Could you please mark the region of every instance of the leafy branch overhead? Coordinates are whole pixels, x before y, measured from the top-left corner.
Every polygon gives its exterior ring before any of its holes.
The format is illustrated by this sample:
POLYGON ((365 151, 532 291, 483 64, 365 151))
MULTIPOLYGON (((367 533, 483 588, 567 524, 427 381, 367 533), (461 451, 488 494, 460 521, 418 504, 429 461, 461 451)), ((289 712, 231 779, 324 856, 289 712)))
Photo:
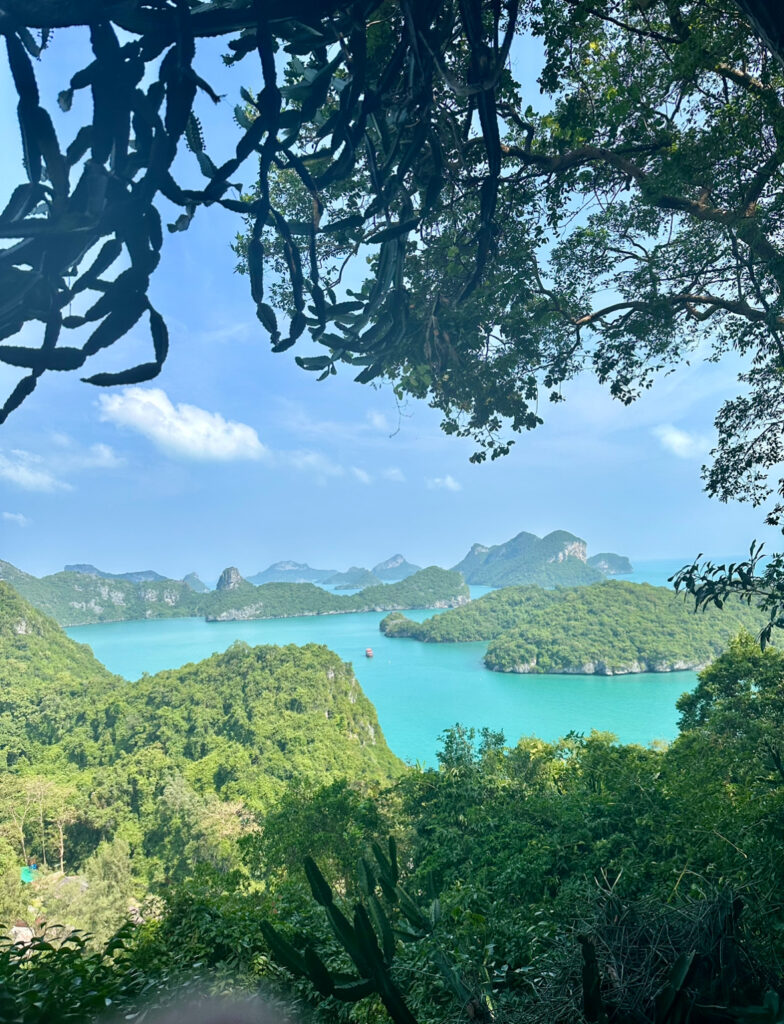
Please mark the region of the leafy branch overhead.
POLYGON ((247 219, 250 226, 244 253, 257 313, 277 352, 291 347, 306 328, 332 352, 326 360, 303 361, 308 368, 331 369, 335 358, 359 362, 362 381, 384 372, 383 358, 406 333, 408 312, 403 271, 409 233, 435 210, 448 173, 443 132, 472 133, 475 113, 487 169, 480 186, 480 210, 466 227, 474 254, 458 290, 466 295, 476 284, 490 251, 500 172, 497 88, 504 71, 517 17, 517 0, 485 7, 480 2, 407 4, 368 2, 279 5, 234 0, 103 3, 95 1, 12 3, 0 11, 0 24, 15 85, 26 175, 0 217, 0 237, 14 242, 0 256, 0 337, 9 339, 32 320, 43 324, 40 346, 3 344, 1 361, 29 371, 2 407, 3 419, 26 398, 46 370, 80 370, 88 357, 115 343, 146 315, 152 336, 153 360, 120 373, 95 375, 86 379, 96 385, 137 383, 155 377, 167 355, 167 328, 148 298, 150 277, 158 263, 164 234, 158 207, 163 198, 183 209, 167 230, 185 230, 199 207, 217 204, 247 219), (242 90, 244 103, 234 111, 241 130, 233 156, 218 167, 210 158, 194 108, 199 93, 217 102, 220 97, 193 67, 198 41, 211 35, 227 36, 227 64, 255 57, 262 74, 258 94, 242 90), (89 24, 92 61, 76 73, 58 99, 67 112, 77 91, 90 90, 93 116, 62 149, 50 113, 41 105, 34 65, 49 41, 50 29, 89 24), (370 242, 379 256, 375 281, 357 301, 340 302, 319 271, 315 239, 323 234, 355 246, 370 242), (265 233, 273 230, 283 253, 290 309, 287 326, 281 327, 265 292, 265 233), (290 173, 311 199, 306 221, 293 222, 271 189, 275 175, 290 173), (324 219, 324 195, 362 175, 363 198, 354 208, 324 219), (185 188, 176 179, 173 163, 183 141, 191 149, 204 180, 203 188, 185 188), (96 297, 79 316, 65 313, 82 292, 96 297), (258 180, 250 197, 234 177, 249 170, 258 180), (84 342, 62 345, 63 332, 88 327, 84 342), (461 76, 456 93, 444 82, 452 73, 461 76))
POLYGON ((743 394, 719 409, 717 446, 705 479, 711 495, 762 502, 771 494, 768 472, 784 458, 783 240, 784 80, 781 17, 756 0, 676 2, 511 0, 400 0, 283 4, 237 0, 141 2, 6 0, 0 19, 16 89, 26 175, 0 216, 0 337, 0 360, 23 371, 0 416, 20 405, 46 370, 81 370, 89 357, 113 345, 143 318, 150 324, 151 359, 139 366, 85 378, 98 385, 141 382, 157 375, 168 351, 167 327, 148 297, 166 231, 159 210, 168 203, 179 209, 167 230, 184 231, 203 206, 218 205, 240 218, 236 247, 262 327, 276 352, 290 348, 307 332, 324 350, 296 360, 323 378, 350 363, 362 383, 384 375, 404 395, 424 398, 443 412, 445 430, 477 440, 476 461, 508 452, 514 434, 541 424, 542 399, 561 401, 563 384, 588 368, 624 403, 632 402, 660 374, 697 354, 719 359, 731 348, 741 355, 743 394), (225 63, 242 65, 235 152, 221 164, 214 160, 196 111, 220 97, 193 64, 204 39, 225 39, 225 63), (41 105, 35 71, 52 33, 87 24, 93 57, 64 87, 56 117, 41 105), (528 62, 538 46, 543 100, 517 85, 511 70, 528 62), (77 115, 71 99, 89 91, 92 114, 64 146, 57 136, 77 115), (13 339, 31 321, 39 344, 13 339), (371 266, 358 287, 356 265, 371 266), (192 163, 174 160, 187 147, 192 163))

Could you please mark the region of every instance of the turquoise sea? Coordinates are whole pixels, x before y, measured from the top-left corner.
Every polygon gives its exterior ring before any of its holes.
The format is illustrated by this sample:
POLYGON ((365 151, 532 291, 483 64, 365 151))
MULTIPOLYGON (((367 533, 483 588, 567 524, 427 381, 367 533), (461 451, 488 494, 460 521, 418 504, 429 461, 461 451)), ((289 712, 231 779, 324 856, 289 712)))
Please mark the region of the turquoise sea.
MULTIPOLYGON (((435 764, 439 735, 454 723, 503 731, 509 743, 531 734, 551 741, 573 730, 586 733, 593 729, 614 732, 621 741, 645 744, 674 738, 677 732, 675 702, 679 695, 695 685, 695 673, 687 672, 610 677, 543 675, 523 676, 490 672, 481 662, 486 644, 423 644, 413 640, 385 638, 378 630, 382 612, 242 622, 207 623, 199 619, 150 620, 76 627, 65 630, 76 641, 89 644, 100 661, 111 670, 129 679, 202 659, 238 640, 253 644, 324 643, 352 665, 364 691, 377 708, 379 719, 391 749, 405 761, 435 764), (364 657, 367 646, 375 651, 372 660, 364 657)), ((683 565, 685 559, 635 564, 634 581, 666 585, 666 577, 683 565)), ((423 610, 406 613, 420 621, 433 612, 423 610)), ((478 597, 490 588, 473 587, 471 596, 478 597)))

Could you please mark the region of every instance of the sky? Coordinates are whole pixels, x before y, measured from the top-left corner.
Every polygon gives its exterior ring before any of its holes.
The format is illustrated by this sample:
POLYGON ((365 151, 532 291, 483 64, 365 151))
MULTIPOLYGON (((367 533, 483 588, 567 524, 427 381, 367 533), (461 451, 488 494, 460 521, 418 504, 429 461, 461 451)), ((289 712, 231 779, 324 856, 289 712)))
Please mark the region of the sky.
MULTIPOLYGON (((703 494, 699 470, 715 439, 714 418, 721 401, 736 394, 737 365, 697 362, 662 380, 631 407, 623 407, 588 377, 564 387, 565 403, 544 410, 545 426, 519 438, 508 457, 477 466, 469 462, 473 444, 441 433, 439 414, 420 401, 399 405, 390 387, 354 384, 348 367, 323 383, 294 365, 293 351, 275 356, 255 315, 246 279, 235 273, 231 243, 238 225, 232 214, 201 209, 187 232, 167 236, 151 299, 167 320, 171 335, 170 356, 157 380, 134 388, 100 389, 81 383, 76 374, 50 374, 0 429, 0 557, 37 576, 60 570, 67 563, 90 562, 107 571, 153 569, 176 579, 194 570, 211 584, 228 564, 249 575, 287 557, 326 569, 373 564, 399 551, 416 564, 455 565, 474 542, 500 543, 524 529, 539 535, 562 528, 587 539, 590 553, 613 551, 638 559, 741 556, 755 537, 775 546, 779 534, 762 526, 763 514, 746 505, 719 503, 703 494)), ((227 98, 203 117, 211 153, 232 147, 231 110, 251 65, 214 74, 214 59, 205 75, 227 98)), ((0 203, 21 179, 14 96, 5 64, 0 69, 0 203)), ((60 32, 38 68, 45 107, 49 108, 77 65, 84 43, 78 36, 60 32)), ((120 369, 152 358, 144 327, 89 363, 89 372, 120 369)), ((70 139, 79 109, 63 117, 57 127, 70 139)), ((0 390, 5 395, 18 377, 0 366, 0 390)), ((33 330, 16 342, 33 342, 33 330)))

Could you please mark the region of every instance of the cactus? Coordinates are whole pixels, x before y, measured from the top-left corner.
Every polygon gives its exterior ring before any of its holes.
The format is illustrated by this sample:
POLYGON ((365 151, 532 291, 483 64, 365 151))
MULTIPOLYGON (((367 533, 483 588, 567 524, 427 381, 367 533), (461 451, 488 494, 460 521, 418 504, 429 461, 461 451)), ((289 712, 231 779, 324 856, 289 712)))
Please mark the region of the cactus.
MULTIPOLYGON (((395 1024, 417 1024, 392 976, 392 968, 398 941, 417 942, 430 935, 440 919, 440 904, 437 897, 433 899, 428 913, 424 913, 400 884, 395 841, 390 838, 385 852, 377 842, 371 846, 375 863, 361 857, 358 867, 358 882, 363 901, 356 904, 351 922, 335 903, 331 889, 313 859, 307 857, 304 863, 306 875, 314 898, 324 909, 336 936, 356 967, 358 977, 348 982, 338 982, 311 946, 301 954, 267 922, 261 923, 263 933, 274 956, 292 973, 308 979, 320 994, 348 1002, 353 1002, 375 993, 381 1000, 395 1024), (393 925, 377 894, 379 887, 390 906, 397 909, 401 918, 393 925)), ((437 950, 431 955, 447 986, 467 1009, 470 1017, 480 1021, 492 1021, 492 1012, 485 996, 473 996, 443 951, 437 950)))
POLYGON ((395 931, 376 894, 377 883, 391 902, 397 904, 410 928, 404 935, 408 938, 422 938, 430 929, 429 921, 398 884, 397 854, 394 840, 390 838, 387 854, 375 843, 373 850, 378 872, 378 884, 373 866, 365 858, 361 859, 358 872, 360 889, 367 904, 367 908, 361 903, 355 904, 352 923, 334 902, 332 890, 312 858, 305 858, 305 871, 314 898, 324 909, 336 936, 356 967, 358 977, 351 982, 338 984, 316 952, 310 946, 301 954, 268 922, 262 922, 263 934, 276 958, 294 974, 307 978, 320 994, 351 1003, 374 993, 379 997, 395 1024, 417 1024, 391 974, 396 944, 395 931), (422 928, 423 921, 429 926, 426 930, 422 928))

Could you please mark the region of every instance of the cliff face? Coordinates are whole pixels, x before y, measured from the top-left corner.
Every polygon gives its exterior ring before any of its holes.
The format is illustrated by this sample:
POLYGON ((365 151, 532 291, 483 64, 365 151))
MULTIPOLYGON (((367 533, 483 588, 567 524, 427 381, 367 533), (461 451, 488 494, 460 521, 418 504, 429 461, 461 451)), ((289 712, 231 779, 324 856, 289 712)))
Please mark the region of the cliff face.
POLYGON ((600 581, 606 575, 632 571, 627 558, 609 553, 588 558, 586 540, 559 529, 540 538, 531 533, 523 532, 506 542, 492 546, 474 544, 463 560, 454 567, 471 584, 499 587, 525 585, 538 585, 546 588, 583 585, 600 581))
POLYGON ((216 586, 217 591, 237 590, 246 582, 236 567, 227 567, 221 574, 216 586))
MULTIPOLYGON (((699 671, 705 667, 705 662, 691 661, 677 658, 669 660, 660 659, 635 659, 625 663, 610 665, 601 660, 587 661, 580 663, 568 664, 558 667, 556 674, 573 675, 591 675, 612 676, 648 673, 652 674, 685 671, 699 671)), ((539 667, 536 659, 515 663, 511 665, 494 663, 492 657, 485 657, 485 664, 493 671, 515 674, 536 674, 542 671, 539 667)))
POLYGON ((524 531, 503 544, 492 546, 474 544, 464 559, 453 568, 463 573, 467 583, 494 587, 533 584, 548 587, 563 585, 576 585, 592 583, 601 579, 601 572, 587 565, 587 545, 583 539, 564 531, 555 531, 542 538, 524 531))

